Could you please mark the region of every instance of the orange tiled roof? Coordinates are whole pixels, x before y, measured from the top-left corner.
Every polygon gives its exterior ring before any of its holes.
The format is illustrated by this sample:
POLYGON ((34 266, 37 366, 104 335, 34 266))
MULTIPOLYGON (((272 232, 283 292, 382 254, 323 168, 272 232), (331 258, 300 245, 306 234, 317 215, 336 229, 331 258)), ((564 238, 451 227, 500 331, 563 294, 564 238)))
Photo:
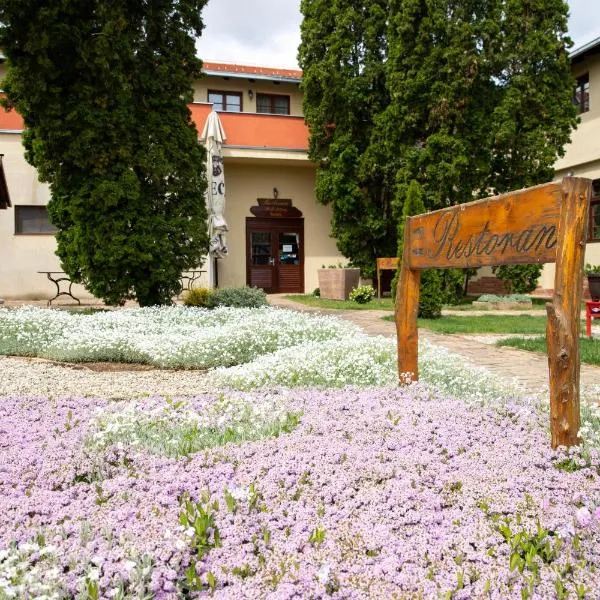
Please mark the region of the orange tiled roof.
POLYGON ((220 63, 204 61, 203 66, 205 71, 216 71, 233 74, 242 74, 250 76, 257 75, 278 78, 287 78, 300 80, 302 76, 302 71, 300 70, 275 68, 224 63, 220 63))

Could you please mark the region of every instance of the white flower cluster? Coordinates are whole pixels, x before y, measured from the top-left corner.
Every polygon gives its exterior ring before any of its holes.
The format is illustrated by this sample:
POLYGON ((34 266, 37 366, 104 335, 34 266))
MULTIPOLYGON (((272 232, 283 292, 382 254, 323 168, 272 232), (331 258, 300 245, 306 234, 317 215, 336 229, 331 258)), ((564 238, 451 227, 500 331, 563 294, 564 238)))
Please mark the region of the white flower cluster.
POLYGON ((340 337, 359 331, 357 327, 333 318, 266 307, 258 309, 238 309, 223 307, 214 310, 180 307, 157 307, 150 308, 100 312, 89 315, 53 310, 26 308, 16 310, 0 309, 0 354, 35 355, 64 361, 109 361, 149 363, 164 368, 207 368, 240 364, 252 360, 260 355, 307 341, 320 341, 340 337))
POLYGON ((371 337, 361 333, 354 333, 338 339, 319 342, 307 342, 264 355, 245 365, 228 368, 218 368, 208 376, 208 382, 218 386, 247 390, 256 388, 281 386, 288 387, 341 387, 351 384, 362 387, 387 385, 397 383, 395 342, 385 337, 371 337))
POLYGON ((58 559, 57 550, 54 546, 39 544, 35 542, 23 542, 18 545, 13 544, 4 550, 0 550, 0 598, 14 599, 35 598, 39 600, 60 600, 66 596, 66 583, 63 578, 58 559))
POLYGON ((496 404, 500 399, 511 397, 519 397, 524 395, 524 390, 516 380, 509 380, 501 378, 485 368, 474 365, 463 358, 452 353, 445 349, 425 341, 419 343, 419 378, 451 396, 482 405, 496 404))
POLYGON ((151 400, 141 400, 134 402, 120 402, 98 410, 90 425, 86 446, 89 450, 98 451, 113 445, 123 445, 146 448, 152 452, 174 456, 183 456, 199 450, 233 441, 237 442, 279 435, 282 431, 289 431, 297 424, 298 416, 287 411, 281 398, 278 394, 267 395, 259 401, 251 401, 240 396, 222 394, 216 401, 209 401, 201 408, 192 406, 189 400, 158 399, 151 404, 151 400))

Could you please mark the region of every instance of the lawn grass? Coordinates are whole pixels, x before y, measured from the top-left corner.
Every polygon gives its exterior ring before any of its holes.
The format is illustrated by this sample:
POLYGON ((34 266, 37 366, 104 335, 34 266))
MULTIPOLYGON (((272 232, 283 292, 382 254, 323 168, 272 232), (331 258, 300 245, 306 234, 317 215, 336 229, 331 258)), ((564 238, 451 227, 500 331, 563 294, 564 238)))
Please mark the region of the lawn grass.
MULTIPOLYGON (((445 334, 478 334, 482 333, 503 334, 528 334, 545 333, 546 327, 546 318, 542 316, 520 315, 491 315, 477 316, 456 316, 452 315, 444 316, 438 319, 418 319, 418 327, 445 334)), ((385 316, 385 320, 393 320, 394 316, 385 316)))
MULTIPOLYGON (((444 305, 442 310, 461 311, 475 311, 487 310, 484 308, 472 306, 472 302, 477 300, 478 297, 469 297, 466 301, 456 305, 444 305)), ((549 299, 543 298, 532 298, 532 306, 525 304, 521 306, 517 306, 506 309, 505 310, 523 311, 535 309, 537 310, 544 309, 549 299)), ((489 312, 493 312, 491 308, 489 312)))
POLYGON ((525 334, 545 333, 546 327, 546 318, 541 316, 521 315, 484 315, 471 317, 455 316, 447 316, 437 319, 418 319, 418 326, 437 332, 447 334, 464 334, 493 333, 502 334, 506 333, 525 334))
MULTIPOLYGON (((514 337, 502 339, 495 343, 499 346, 508 346, 534 352, 547 353, 546 337, 527 338, 514 337)), ((580 350, 581 362, 589 364, 600 365, 600 340, 592 338, 580 337, 580 350)))
POLYGON ((371 301, 365 304, 361 304, 348 300, 335 300, 322 298, 311 294, 305 294, 303 295, 288 295, 284 297, 290 300, 309 306, 327 309, 356 310, 383 310, 394 311, 394 305, 391 298, 375 298, 371 301))

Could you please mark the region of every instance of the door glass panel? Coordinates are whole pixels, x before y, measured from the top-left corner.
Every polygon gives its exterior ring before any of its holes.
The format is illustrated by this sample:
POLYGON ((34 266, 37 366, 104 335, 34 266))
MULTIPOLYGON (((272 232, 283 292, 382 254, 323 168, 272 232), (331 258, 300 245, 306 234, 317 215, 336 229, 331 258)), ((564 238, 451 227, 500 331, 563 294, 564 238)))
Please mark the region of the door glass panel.
POLYGON ((282 233, 279 237, 279 260, 281 264, 294 265, 300 265, 299 256, 299 233, 282 233))
POLYGON ((273 264, 271 253, 271 232, 251 232, 251 265, 266 265, 273 264))

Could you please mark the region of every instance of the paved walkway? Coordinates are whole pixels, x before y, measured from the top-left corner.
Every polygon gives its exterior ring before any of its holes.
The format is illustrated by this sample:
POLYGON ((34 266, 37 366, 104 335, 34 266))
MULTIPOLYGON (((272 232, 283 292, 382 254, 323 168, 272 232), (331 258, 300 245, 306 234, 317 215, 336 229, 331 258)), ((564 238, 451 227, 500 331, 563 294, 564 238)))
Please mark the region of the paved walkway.
MULTIPOLYGON (((419 340, 427 340, 467 359, 474 364, 485 367, 494 373, 509 380, 517 379, 527 391, 535 392, 548 386, 548 364, 546 356, 535 353, 507 347, 499 347, 483 342, 475 336, 447 335, 420 329, 419 340)), ((272 305, 308 312, 328 313, 352 322, 359 326, 368 334, 396 337, 395 322, 382 320, 382 316, 389 313, 379 310, 344 310, 315 308, 291 301, 280 295, 271 295, 267 297, 272 305)), ((600 367, 581 364, 581 382, 585 385, 600 385, 600 367)), ((489 311, 451 311, 451 313, 467 317, 479 314, 490 314, 489 311)), ((529 310, 527 314, 546 315, 545 310, 529 310)), ((494 311, 494 314, 519 314, 519 311, 494 311)))

